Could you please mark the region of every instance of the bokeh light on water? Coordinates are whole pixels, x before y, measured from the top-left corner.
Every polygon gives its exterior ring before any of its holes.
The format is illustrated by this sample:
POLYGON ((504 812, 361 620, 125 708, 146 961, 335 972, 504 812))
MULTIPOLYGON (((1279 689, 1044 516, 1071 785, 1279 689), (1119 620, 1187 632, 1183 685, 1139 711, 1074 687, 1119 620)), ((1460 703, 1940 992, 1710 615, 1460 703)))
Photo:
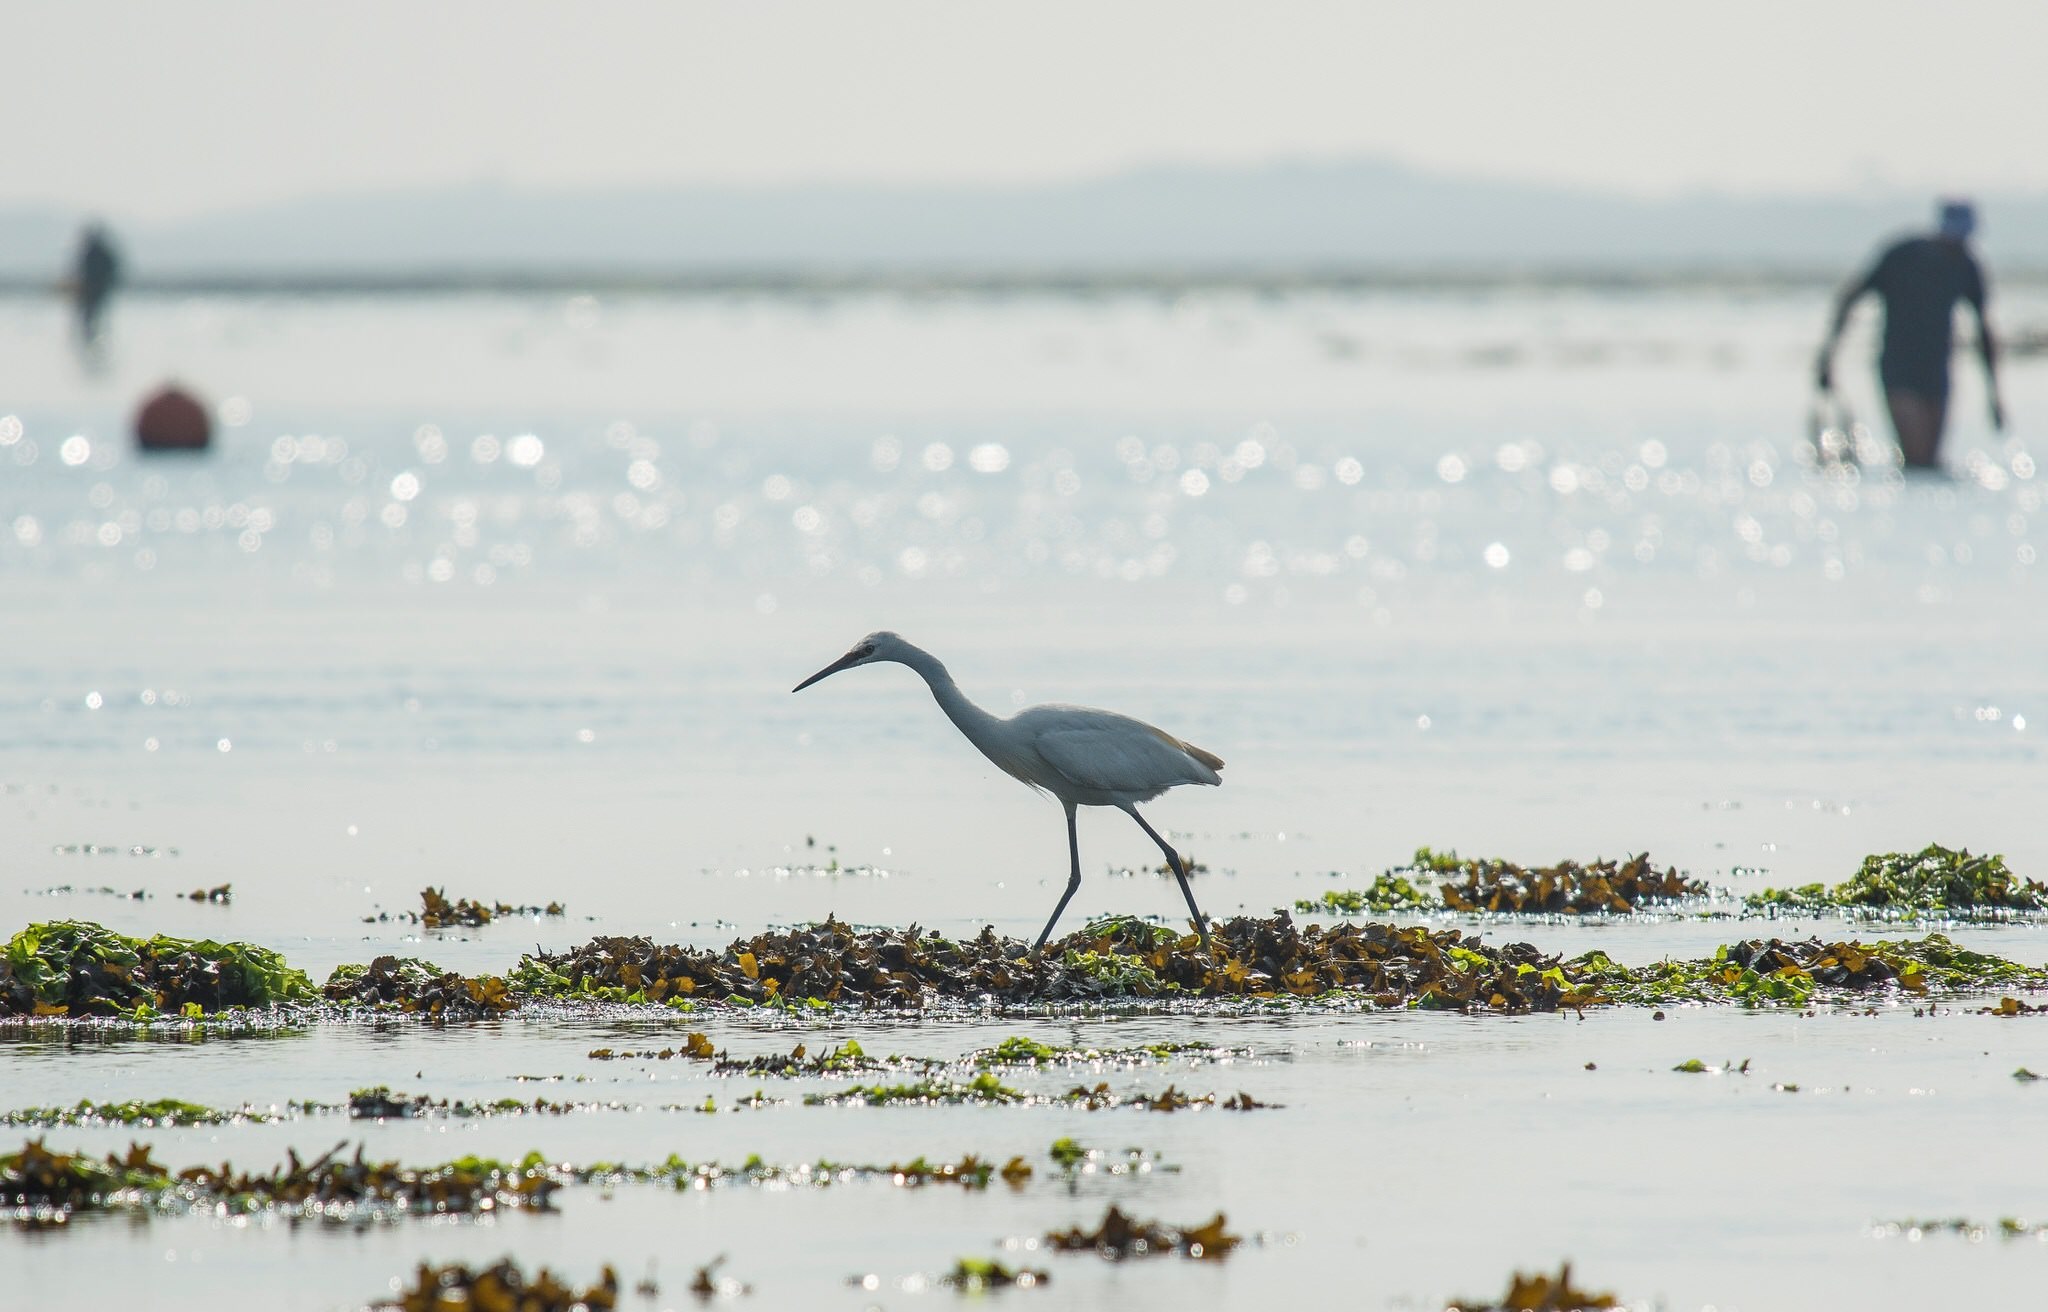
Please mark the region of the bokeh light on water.
MULTIPOLYGON (((148 643, 100 642, 51 619, 61 662, 17 669, 1 687, 48 748, 178 760, 231 740, 237 762, 283 752, 359 763, 577 748, 650 781, 717 759, 772 773, 867 740, 906 741, 937 763, 948 747, 915 731, 916 699, 884 679, 820 712, 787 704, 780 644, 833 647, 885 623, 945 647, 991 699, 1084 698, 1157 716, 1312 794, 1358 766, 1424 752, 1463 763, 1682 760, 1710 780, 1743 760, 1856 761, 1902 787, 1929 753, 2031 761, 2048 669, 2016 655, 2037 640, 2043 481, 2027 443, 1987 432, 1966 374, 1958 384, 1949 479, 1904 479, 1866 439, 1863 468, 1818 468, 1807 447, 1803 405, 1817 307, 1811 290, 1657 290, 1128 295, 620 296, 589 303, 516 296, 125 302, 107 375, 81 376, 41 302, 0 302, 0 345, 24 363, 0 413, 0 566, 21 614, 115 616, 148 643), (125 439, 130 398, 172 374, 217 400, 223 428, 211 456, 139 459, 125 439), (205 708, 147 707, 134 694, 169 682, 200 690, 205 708), (93 687, 110 701, 97 717, 43 707, 75 708, 93 687)), ((2048 371, 2023 354, 2007 370, 2012 413, 2048 415, 2048 371)), ((2009 323, 2048 316, 2043 289, 2017 286, 2001 302, 2009 323)))
MULTIPOLYGON (((674 385, 616 368, 639 405, 582 411, 554 397, 591 389, 606 374, 555 340, 548 308, 487 300, 384 308, 397 337, 436 335, 486 373, 467 400, 395 404, 390 394, 436 391, 434 378, 395 358, 346 401, 301 361, 271 380, 243 334, 142 302, 124 376, 147 376, 150 350, 194 355, 233 384, 220 453, 203 461, 138 461, 125 444, 117 384, 32 387, 0 425, 9 475, 0 564, 48 576, 252 570, 318 585, 400 579, 460 588, 576 571, 766 581, 792 576, 872 587, 890 579, 1099 580, 1177 588, 1250 605, 1341 587, 1369 606, 1397 605, 1405 593, 1485 582, 1575 597, 1629 578, 1787 577, 1802 586, 1882 572, 1937 596, 1956 579, 2030 574, 2042 494, 2031 452, 1959 421, 1953 483, 1905 482, 1888 466, 1817 472, 1796 423, 1795 354, 1810 308, 1791 297, 1751 304, 1700 294, 1591 300, 1585 327, 1558 327, 1550 297, 1511 298, 1453 321, 1435 299, 1298 297, 1245 305, 1220 296, 1196 319, 1183 301, 923 303, 859 298, 816 315, 782 301, 746 302, 737 343, 701 304, 648 302, 602 325, 622 350, 674 349, 674 385), (963 399, 939 414, 875 414, 858 359, 769 392, 702 374, 699 355, 746 355, 742 378, 838 329, 856 356, 892 335, 903 360, 937 349, 976 362, 1017 350, 1019 319, 1033 345, 1061 347, 963 399), (1219 376, 1259 370, 1205 401, 1176 386, 1175 374, 1196 367, 1219 376), (1140 407, 1133 384, 1156 374, 1140 407)), ((336 366, 377 352, 354 308, 287 303, 219 310, 303 339, 336 366)), ((2012 385, 2024 405, 2033 375, 2020 363, 2012 385)))

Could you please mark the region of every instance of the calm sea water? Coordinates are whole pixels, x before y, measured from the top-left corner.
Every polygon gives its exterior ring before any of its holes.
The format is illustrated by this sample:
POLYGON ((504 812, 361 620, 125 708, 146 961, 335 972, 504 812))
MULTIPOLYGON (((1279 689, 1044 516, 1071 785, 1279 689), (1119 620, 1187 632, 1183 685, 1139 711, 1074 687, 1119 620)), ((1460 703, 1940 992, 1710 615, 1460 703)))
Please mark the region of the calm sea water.
MULTIPOLYGON (((1398 862, 1420 845, 1536 861, 1643 851, 1735 888, 1846 878, 1864 853, 1948 842, 2048 872, 2038 809, 2048 717, 2042 475, 2026 438, 2048 412, 2048 364, 2023 355, 2006 372, 2014 437, 1987 431, 1977 382, 1959 362, 1950 477, 1823 473, 1804 455, 1806 372, 1824 308, 1807 292, 1505 290, 1483 293, 521 298, 127 301, 100 369, 80 369, 54 303, 0 301, 0 823, 13 923, 75 914, 133 930, 260 940, 315 971, 394 949, 477 970, 607 931, 709 943, 812 916, 1029 936, 1065 879, 1059 811, 982 764, 900 668, 853 671, 791 698, 787 689, 871 628, 892 627, 935 651, 987 706, 1068 700, 1138 713, 1227 758, 1226 787, 1162 797, 1147 812, 1204 863, 1204 909, 1258 913, 1398 862), (169 377, 205 395, 224 421, 211 456, 138 459, 126 436, 138 398, 169 377), (572 917, 433 939, 364 917, 413 907, 423 884, 490 900, 568 902, 572 917), (231 881, 228 909, 172 896, 231 881)), ((1096 1043, 1224 1034, 1258 1059, 1172 1077, 1290 1104, 1247 1118, 999 1109, 625 1116, 365 1129, 377 1150, 418 1158, 543 1146, 563 1159, 1040 1153, 1058 1134, 1155 1148, 1187 1169, 1140 1184, 961 1201, 860 1186, 824 1195, 569 1193, 562 1217, 332 1234, 179 1221, 0 1239, 34 1297, 180 1295, 201 1306, 230 1278, 276 1306, 352 1307, 418 1259, 518 1252, 584 1273, 659 1259, 676 1302, 689 1265, 725 1250, 764 1306, 933 1302, 890 1282, 1123 1200, 1132 1210, 1196 1221, 1218 1208, 1271 1240, 1220 1270, 1059 1264, 1060 1306, 1221 1306, 1274 1292, 1397 1307, 1503 1287, 1507 1270, 1575 1258, 1589 1282, 1678 1307, 1896 1306, 2039 1287, 2043 1251, 1869 1237, 1887 1216, 2048 1211, 2037 1178, 1999 1144, 2033 1106, 2010 1070, 2048 1060, 2027 1023, 1879 1016, 1677 1015, 1507 1021, 1401 1016, 1233 1025, 1182 1019, 909 1026, 865 1043, 948 1057, 1012 1031, 1096 1043), (1688 1081, 1671 1064, 1753 1056, 1759 1075, 1688 1081), (1854 1093, 1785 1096, 1773 1080, 1854 1093)), ((597 1022, 158 1045, 8 1047, 7 1104, 173 1094, 228 1104, 336 1097, 365 1082, 503 1097, 520 1071, 635 1081, 647 1106, 702 1098, 701 1074, 599 1067, 581 1054, 623 1032, 597 1022)), ((1073 922, 1104 911, 1173 912, 1144 837, 1119 816, 1088 815, 1073 922)), ((1599 928, 1528 924, 1489 932, 1632 959, 1708 951, 1734 927, 1684 922, 1599 928)), ((258 1162, 332 1142, 332 1125, 159 1132, 160 1158, 258 1162)), ((2034 929, 1958 933, 2028 961, 2048 956, 2034 929)), ((732 1020, 713 1037, 739 1051, 787 1047, 788 1037, 732 1020)), ((2021 287, 1999 306, 2008 324, 2048 320, 2048 292, 2021 287)))

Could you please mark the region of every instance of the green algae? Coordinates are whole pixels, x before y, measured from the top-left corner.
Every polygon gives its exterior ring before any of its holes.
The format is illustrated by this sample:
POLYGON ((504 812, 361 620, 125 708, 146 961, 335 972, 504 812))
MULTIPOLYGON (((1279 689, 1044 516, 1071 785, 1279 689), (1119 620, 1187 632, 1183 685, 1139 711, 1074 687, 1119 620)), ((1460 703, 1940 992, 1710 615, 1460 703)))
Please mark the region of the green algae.
POLYGON ((993 1289, 1042 1287, 1051 1281, 1047 1271, 1020 1267, 1013 1268, 999 1261, 963 1256, 956 1261, 952 1269, 941 1276, 938 1282, 971 1294, 993 1289))
POLYGON ((34 923, 12 936, 0 958, 0 1016, 113 1016, 147 1020, 168 1012, 201 1015, 223 1010, 313 1001, 315 995, 310 980, 274 951, 245 943, 179 939, 160 935, 145 940, 124 935, 90 921, 55 921, 34 923))
POLYGON ((1173 946, 1181 940, 1183 933, 1171 927, 1152 923, 1140 917, 1129 915, 1108 915, 1089 922, 1078 932, 1078 937, 1091 940, 1108 939, 1132 945, 1156 948, 1173 946))
MULTIPOLYGON (((1306 914, 1356 915, 1369 912, 1379 914, 1415 911, 1434 911, 1444 909, 1441 897, 1419 888, 1400 873, 1390 871, 1379 875, 1368 888, 1325 891, 1318 899, 1294 901, 1294 910, 1306 914)), ((1422 849, 1418 858, 1429 850, 1422 849)))
POLYGON ((991 1072, 983 1072, 967 1080, 929 1079, 889 1086, 877 1085, 855 1085, 843 1090, 806 1095, 803 1103, 808 1106, 917 1104, 921 1105, 970 1103, 985 1104, 1023 1103, 1029 1100, 1028 1095, 1003 1083, 991 1072))
POLYGON ((2048 885, 2013 875, 2000 855, 1978 856, 1932 844, 1917 853, 1869 854, 1853 878, 1830 888, 1818 882, 1785 889, 1767 889, 1744 899, 1751 909, 1809 912, 1835 910, 1877 911, 1925 916, 1951 916, 2048 909, 2048 885))
POLYGON ((992 1048, 979 1050, 968 1059, 982 1066, 1051 1064, 1062 1059, 1063 1050, 1048 1044, 1022 1036, 1009 1036, 992 1048))
POLYGON ((99 1127, 116 1125, 143 1128, 283 1120, 282 1114, 245 1108, 235 1112, 172 1099, 97 1103, 85 1099, 70 1107, 33 1107, 0 1112, 0 1124, 52 1127, 99 1127))
POLYGON ((720 1075, 744 1075, 792 1078, 835 1076, 906 1068, 929 1069, 944 1065, 940 1062, 892 1055, 878 1059, 869 1056, 857 1040, 849 1038, 835 1047, 813 1054, 807 1044, 799 1044, 787 1055, 773 1054, 741 1059, 718 1053, 714 1061, 713 1073, 720 1075))
POLYGON ((1149 996, 1163 991, 1161 978, 1142 959, 1110 951, 1080 950, 1070 949, 1063 954, 1062 962, 1070 971, 1101 986, 1106 994, 1131 994, 1149 996))
POLYGON ((1054 1045, 1024 1036, 1010 1036, 991 1048, 977 1049, 963 1058, 966 1064, 985 1069, 1015 1066, 1036 1068, 1078 1064, 1094 1065, 1141 1066, 1178 1060, 1219 1060, 1250 1055, 1250 1049, 1221 1047, 1203 1042, 1163 1042, 1119 1048, 1102 1048, 1054 1045))
MULTIPOLYGON (((388 1120, 445 1116, 461 1119, 527 1114, 560 1115, 601 1110, 628 1110, 628 1105, 618 1101, 580 1103, 556 1101, 537 1097, 530 1100, 507 1098, 485 1101, 435 1099, 427 1095, 393 1091, 389 1086, 380 1085, 351 1091, 346 1104, 347 1115, 352 1119, 388 1120)), ((311 1108, 316 1104, 294 1104, 311 1108)))
POLYGON ((986 1190, 997 1179, 1016 1188, 1029 1181, 1033 1173, 1029 1163, 1017 1156, 1001 1162, 971 1154, 955 1159, 931 1159, 921 1155, 906 1162, 867 1164, 836 1162, 828 1159, 792 1164, 773 1164, 754 1154, 735 1167, 708 1160, 692 1162, 673 1154, 661 1162, 640 1166, 601 1162, 581 1167, 562 1165, 550 1168, 555 1178, 566 1183, 648 1183, 689 1191, 734 1186, 777 1186, 822 1188, 857 1182, 885 1182, 899 1189, 948 1184, 970 1191, 986 1190))
POLYGON ((1168 1113, 1200 1107, 1217 1107, 1236 1112, 1267 1109, 1278 1105, 1261 1102, 1242 1092, 1220 1101, 1215 1094, 1192 1095, 1171 1084, 1159 1092, 1150 1094, 1142 1092, 1118 1093, 1104 1081, 1092 1086, 1076 1086, 1056 1100, 1092 1111, 1126 1107, 1168 1113))

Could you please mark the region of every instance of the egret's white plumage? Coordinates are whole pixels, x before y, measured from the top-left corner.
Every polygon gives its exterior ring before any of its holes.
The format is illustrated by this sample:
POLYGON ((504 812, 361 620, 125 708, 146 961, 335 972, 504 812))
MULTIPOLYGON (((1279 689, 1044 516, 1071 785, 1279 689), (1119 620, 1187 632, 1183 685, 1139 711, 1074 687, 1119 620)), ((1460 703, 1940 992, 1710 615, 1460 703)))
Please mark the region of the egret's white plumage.
POLYGON ((892 632, 870 633, 834 663, 798 684, 795 692, 845 668, 885 661, 907 665, 926 681, 943 712, 988 759, 1009 775, 1060 800, 1066 810, 1071 862, 1070 883, 1037 942, 1041 948, 1080 882, 1076 809, 1081 806, 1114 806, 1128 813, 1162 849, 1174 871, 1204 943, 1208 939, 1206 923, 1194 902, 1179 855, 1138 813, 1135 805, 1182 784, 1220 785, 1221 758, 1137 719, 1109 711, 1061 704, 1036 705, 1007 718, 991 715, 967 699, 939 660, 892 632))

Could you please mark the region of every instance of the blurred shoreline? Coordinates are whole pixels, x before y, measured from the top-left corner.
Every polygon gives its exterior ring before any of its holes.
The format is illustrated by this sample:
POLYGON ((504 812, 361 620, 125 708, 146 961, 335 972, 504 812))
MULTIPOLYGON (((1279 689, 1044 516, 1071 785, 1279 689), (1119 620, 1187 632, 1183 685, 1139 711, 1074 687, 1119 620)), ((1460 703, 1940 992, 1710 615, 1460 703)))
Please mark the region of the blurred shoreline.
MULTIPOLYGON (((1036 268, 738 267, 721 269, 396 267, 380 271, 304 269, 247 271, 212 269, 136 274, 122 284, 123 296, 355 296, 473 294, 823 295, 878 292, 948 295, 1052 294, 1081 296, 1225 291, 1257 294, 1393 292, 1489 293, 1538 291, 1771 293, 1833 290, 1845 276, 1842 268, 1673 266, 1630 269, 1564 266, 1440 267, 1236 267, 1089 269, 1036 268)), ((65 282, 50 276, 0 275, 0 297, 33 298, 63 294, 65 282)), ((2000 286, 2048 287, 2048 266, 2000 268, 2000 286)))

